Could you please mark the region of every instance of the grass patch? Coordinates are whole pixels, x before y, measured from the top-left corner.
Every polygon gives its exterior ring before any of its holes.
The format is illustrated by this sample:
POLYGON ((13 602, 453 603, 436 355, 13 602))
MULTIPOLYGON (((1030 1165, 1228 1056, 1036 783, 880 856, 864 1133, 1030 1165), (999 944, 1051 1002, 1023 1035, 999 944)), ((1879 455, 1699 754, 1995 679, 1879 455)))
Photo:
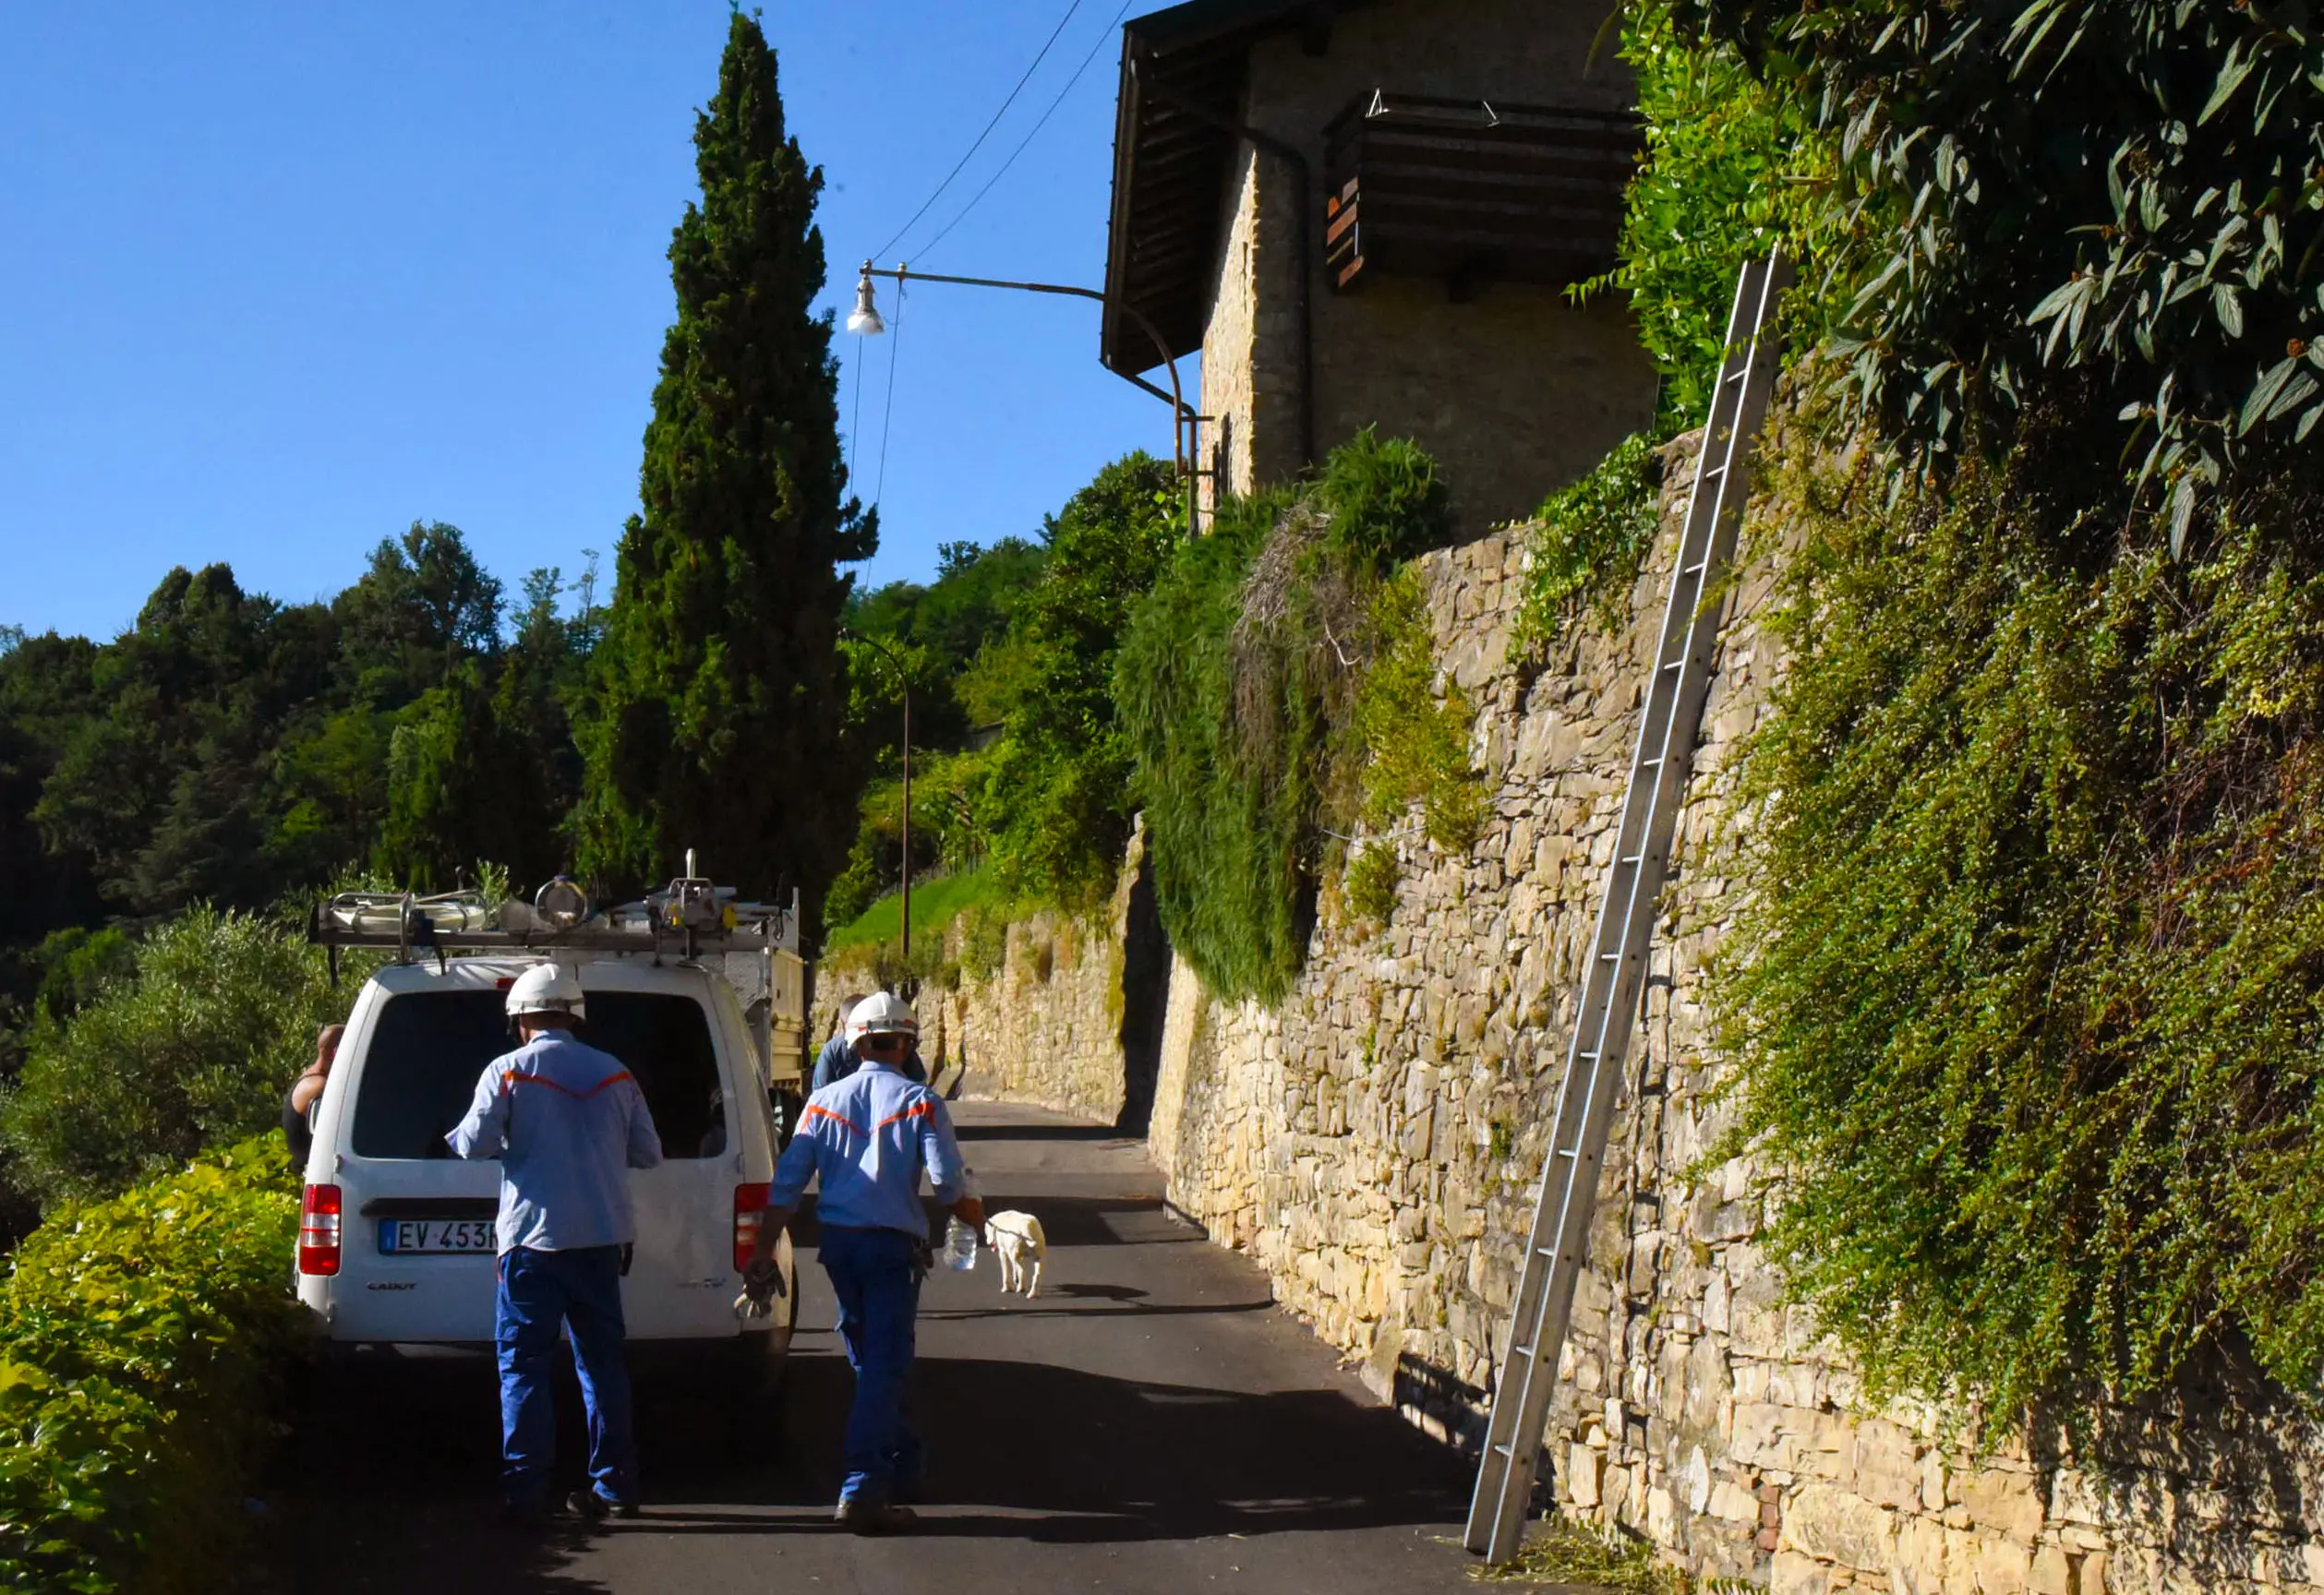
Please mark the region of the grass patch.
MULTIPOLYGON (((1001 904, 1005 894, 994 874, 980 868, 915 884, 912 893, 911 926, 915 938, 933 939, 942 935, 960 914, 970 908, 1001 904)), ((872 946, 900 941, 904 926, 901 892, 880 897, 854 919, 828 934, 824 950, 826 955, 852 947, 872 946)))

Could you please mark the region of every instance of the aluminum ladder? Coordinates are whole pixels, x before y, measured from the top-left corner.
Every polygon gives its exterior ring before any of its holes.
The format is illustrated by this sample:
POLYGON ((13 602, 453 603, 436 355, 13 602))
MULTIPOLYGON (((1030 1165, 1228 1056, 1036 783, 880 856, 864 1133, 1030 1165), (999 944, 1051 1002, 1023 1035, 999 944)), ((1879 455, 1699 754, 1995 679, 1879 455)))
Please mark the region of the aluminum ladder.
POLYGON ((1614 854, 1607 868, 1598 925, 1584 975, 1573 1037, 1466 1529, 1464 1544, 1496 1565, 1512 1560, 1520 1549, 1547 1413, 1596 1200, 1599 1175, 1641 994, 1654 919, 1716 659, 1720 605, 1711 595, 1731 558, 1749 487, 1749 452, 1765 414, 1779 362, 1773 316, 1792 271, 1778 255, 1742 267, 1731 312, 1725 364, 1715 390, 1636 740, 1614 854))

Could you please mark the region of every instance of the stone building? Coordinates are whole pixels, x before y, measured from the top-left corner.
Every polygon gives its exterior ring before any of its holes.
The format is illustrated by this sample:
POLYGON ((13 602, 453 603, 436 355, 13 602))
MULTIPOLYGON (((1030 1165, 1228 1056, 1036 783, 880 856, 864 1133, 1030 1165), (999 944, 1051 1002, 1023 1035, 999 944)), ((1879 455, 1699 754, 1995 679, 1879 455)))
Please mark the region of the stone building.
POLYGON ((1465 534, 1523 515, 1652 417, 1656 381, 1618 294, 1574 303, 1568 287, 1608 267, 1638 138, 1629 76, 1606 44, 1610 0, 1188 0, 1125 27, 1102 358, 1132 377, 1170 357, 1199 354, 1205 497, 1284 480, 1366 426, 1421 441, 1442 463, 1465 534))

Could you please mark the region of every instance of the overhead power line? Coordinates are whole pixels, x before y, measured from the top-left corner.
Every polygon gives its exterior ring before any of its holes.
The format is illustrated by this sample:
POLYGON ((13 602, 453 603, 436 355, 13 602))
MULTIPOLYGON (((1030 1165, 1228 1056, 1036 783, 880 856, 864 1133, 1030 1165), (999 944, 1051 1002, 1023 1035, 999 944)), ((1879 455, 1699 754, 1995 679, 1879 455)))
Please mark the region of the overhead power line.
POLYGON ((1082 0, 1073 0, 1039 53, 959 161, 894 236, 874 252, 874 258, 885 257, 911 230, 941 197, 982 146, 1035 73, 1082 4, 1082 0))
POLYGON ((1138 0, 1126 0, 1081 61, 1075 73, 1015 150, 964 208, 915 255, 926 258, 975 208, 1011 168, 1058 110, 1081 79, 1127 13, 1138 0))

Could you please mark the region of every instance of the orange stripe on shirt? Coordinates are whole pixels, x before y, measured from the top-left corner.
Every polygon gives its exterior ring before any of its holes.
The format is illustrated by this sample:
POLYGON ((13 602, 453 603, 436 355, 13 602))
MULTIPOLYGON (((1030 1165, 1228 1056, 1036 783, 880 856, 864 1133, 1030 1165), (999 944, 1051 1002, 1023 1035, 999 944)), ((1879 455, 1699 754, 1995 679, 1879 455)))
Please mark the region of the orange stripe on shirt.
POLYGON ((829 1119, 860 1134, 864 1133, 862 1128, 852 1121, 824 1107, 811 1104, 806 1109, 801 1121, 818 1117, 829 1119))
POLYGON ((934 1116, 933 1104, 924 1101, 881 1121, 877 1128, 884 1129, 907 1119, 934 1116))
POLYGON ((512 1073, 503 1076, 503 1092, 518 1084, 545 1085, 578 1100, 589 1100, 612 1085, 633 1079, 632 1075, 625 1071, 610 1075, 585 1092, 577 1092, 547 1076, 512 1073))

